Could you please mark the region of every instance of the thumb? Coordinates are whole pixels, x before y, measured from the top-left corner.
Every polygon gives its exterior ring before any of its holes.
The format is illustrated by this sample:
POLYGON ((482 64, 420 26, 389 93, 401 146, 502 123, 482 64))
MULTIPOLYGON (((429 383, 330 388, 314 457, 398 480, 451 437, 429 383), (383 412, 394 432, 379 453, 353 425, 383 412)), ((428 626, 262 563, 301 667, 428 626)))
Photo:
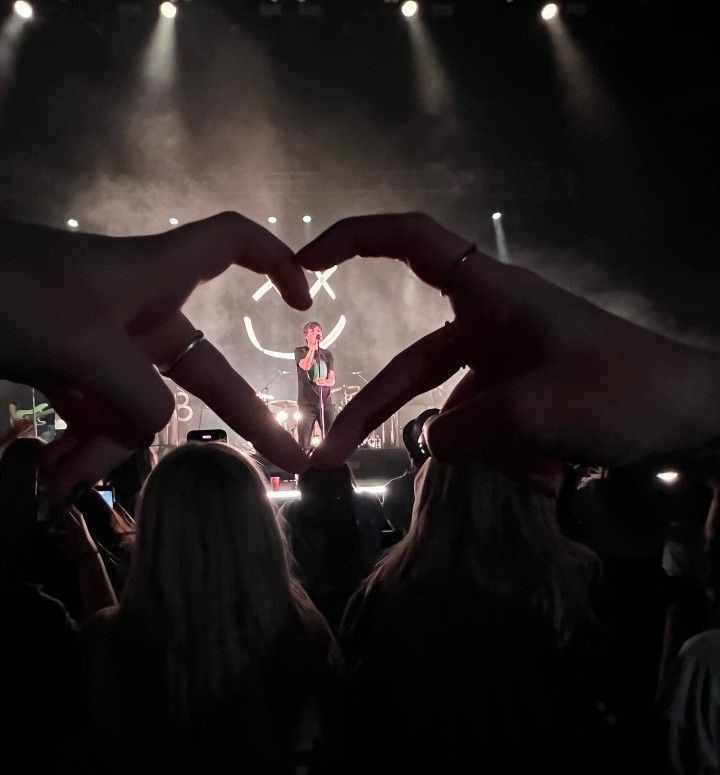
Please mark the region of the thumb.
POLYGON ((429 419, 424 426, 423 433, 432 456, 447 461, 471 458, 497 465, 519 457, 532 458, 539 441, 529 424, 518 400, 518 392, 514 385, 496 385, 460 402, 429 419))

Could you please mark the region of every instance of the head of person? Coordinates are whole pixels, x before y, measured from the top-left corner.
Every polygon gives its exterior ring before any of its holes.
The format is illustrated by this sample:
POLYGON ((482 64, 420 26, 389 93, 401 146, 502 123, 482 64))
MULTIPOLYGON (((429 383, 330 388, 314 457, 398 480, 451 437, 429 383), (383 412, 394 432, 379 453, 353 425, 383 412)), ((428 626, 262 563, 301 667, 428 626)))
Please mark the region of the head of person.
POLYGON ((458 589, 474 588, 480 592, 525 602, 551 623, 560 643, 567 640, 580 616, 588 615, 586 596, 574 563, 566 551, 554 514, 555 500, 527 482, 519 483, 475 460, 448 463, 430 457, 419 471, 415 483, 415 501, 410 531, 380 562, 368 583, 368 591, 377 585, 399 591, 419 584, 458 589))
POLYGON ((164 456, 148 478, 138 504, 136 546, 121 604, 120 623, 125 622, 141 643, 165 666, 169 706, 174 715, 213 704, 240 685, 250 671, 275 647, 284 633, 306 626, 317 615, 290 572, 285 544, 267 494, 265 478, 252 460, 224 443, 189 443, 164 456))
POLYGON ((2 524, 2 541, 0 541, 0 568, 6 581, 12 578, 19 580, 31 580, 24 577, 33 558, 33 554, 46 534, 37 520, 37 504, 36 491, 38 458, 45 444, 41 439, 29 438, 18 438, 8 445, 0 458, 0 524, 2 524))
POLYGON ((412 420, 404 426, 402 432, 403 442, 410 456, 414 466, 418 468, 423 464, 428 457, 428 453, 425 447, 421 443, 424 423, 431 417, 439 413, 439 409, 433 408, 424 411, 416 418, 412 420))
POLYGON ((344 499, 353 494, 354 483, 349 464, 345 463, 338 468, 325 470, 317 468, 309 468, 298 476, 298 487, 303 498, 319 501, 331 502, 344 499))
POLYGON ((318 339, 322 340, 323 336, 323 330, 321 325, 315 321, 309 321, 303 327, 303 336, 308 346, 314 345, 318 339))

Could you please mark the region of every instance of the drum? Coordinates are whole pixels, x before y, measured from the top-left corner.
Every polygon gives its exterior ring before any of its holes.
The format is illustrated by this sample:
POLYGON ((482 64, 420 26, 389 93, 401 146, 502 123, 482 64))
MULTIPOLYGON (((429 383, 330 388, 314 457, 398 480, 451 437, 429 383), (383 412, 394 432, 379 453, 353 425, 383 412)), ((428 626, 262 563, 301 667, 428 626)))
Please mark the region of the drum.
POLYGON ((289 399, 276 399, 268 402, 268 406, 273 415, 280 425, 287 431, 292 433, 296 430, 300 415, 297 401, 289 399))
POLYGON ((360 387, 355 385, 342 385, 331 390, 332 402, 336 412, 337 413, 347 406, 351 399, 360 391, 360 387))

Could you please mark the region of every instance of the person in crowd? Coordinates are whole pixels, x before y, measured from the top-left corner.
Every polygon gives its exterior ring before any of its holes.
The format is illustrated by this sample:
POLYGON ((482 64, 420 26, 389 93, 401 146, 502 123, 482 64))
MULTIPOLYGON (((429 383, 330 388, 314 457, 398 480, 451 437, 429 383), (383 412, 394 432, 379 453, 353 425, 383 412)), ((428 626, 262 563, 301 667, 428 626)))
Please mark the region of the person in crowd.
POLYGON ((681 585, 682 592, 675 594, 668 610, 660 685, 657 704, 657 738, 660 755, 658 764, 660 771, 677 775, 720 772, 720 482, 715 474, 708 481, 711 495, 706 517, 701 528, 685 534, 685 540, 678 543, 668 566, 676 583, 681 585))
POLYGON ((608 687, 603 685, 599 633, 580 574, 557 528, 552 499, 526 483, 520 484, 476 461, 447 463, 431 458, 418 473, 412 523, 408 535, 384 556, 348 607, 340 633, 352 675, 350 694, 356 745, 350 754, 359 772, 387 771, 420 773, 484 771, 492 773, 562 771, 588 772, 608 763, 613 754, 608 687))
POLYGON ((338 628, 347 602, 376 562, 380 552, 384 529, 387 524, 377 497, 371 493, 359 493, 355 491, 351 472, 347 463, 338 468, 330 470, 311 469, 299 475, 298 484, 302 499, 285 503, 281 509, 279 516, 283 523, 290 544, 300 580, 312 600, 334 629, 338 628))
MULTIPOLYGON (((4 528, 5 539, 0 547, 6 579, 5 589, 17 589, 19 584, 28 584, 40 594, 59 600, 75 619, 81 619, 112 603, 115 598, 104 564, 81 510, 74 507, 66 507, 55 512, 39 509, 36 495, 38 461, 46 444, 36 438, 18 438, 8 445, 0 458, 0 515, 4 528)), ((109 537, 113 536, 109 516, 104 508, 101 513, 108 526, 101 531, 109 537)), ((98 522, 97 516, 88 506, 85 497, 82 508, 98 522)), ((98 502, 103 500, 95 492, 98 502)))
POLYGON ((189 443, 166 455, 150 475, 142 492, 137 515, 137 536, 132 564, 119 606, 106 610, 85 628, 90 657, 91 693, 98 765, 106 772, 221 772, 229 768, 255 773, 292 773, 298 748, 312 747, 314 713, 330 680, 334 642, 327 625, 291 573, 285 544, 266 492, 266 482, 256 465, 239 451, 220 443, 189 443))
POLYGON ((67 585, 63 576, 74 575, 75 590, 79 590, 83 606, 78 605, 78 614, 86 617, 115 602, 115 597, 97 548, 87 528, 82 513, 73 507, 62 509, 58 515, 38 515, 35 496, 38 459, 45 443, 35 438, 18 438, 8 445, 0 458, 0 524, 3 530, 0 545, 0 606, 6 626, 0 644, 0 679, 2 690, 4 756, 7 762, 19 762, 28 772, 79 773, 85 763, 85 713, 82 657, 76 634, 76 620, 68 610, 67 585), (64 569, 56 546, 58 542, 66 560, 64 569))
POLYGON ((696 775, 700 773, 712 774, 720 772, 720 629, 714 628, 703 632, 686 641, 662 682, 658 700, 658 733, 657 738, 659 751, 658 772, 674 775, 696 775))
POLYGON ((410 469, 400 476, 387 483, 383 499, 383 512, 387 520, 393 529, 404 534, 408 531, 411 519, 414 496, 414 485, 417 472, 428 456, 426 448, 420 446, 420 439, 425 421, 431 417, 439 413, 439 409, 430 409, 423 412, 404 426, 402 432, 403 442, 410 457, 411 465, 410 469))

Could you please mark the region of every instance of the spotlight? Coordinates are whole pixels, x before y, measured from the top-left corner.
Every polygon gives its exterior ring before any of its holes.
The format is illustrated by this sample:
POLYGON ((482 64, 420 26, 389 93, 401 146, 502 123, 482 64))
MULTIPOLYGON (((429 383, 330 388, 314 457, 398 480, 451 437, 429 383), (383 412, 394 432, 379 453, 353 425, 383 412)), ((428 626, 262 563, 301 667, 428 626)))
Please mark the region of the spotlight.
POLYGON ((71 229, 77 229, 79 226, 79 222, 74 218, 70 218, 66 221, 66 225, 71 229))
POLYGON ((307 214, 302 217, 302 219, 303 223, 307 224, 311 223, 312 219, 312 217, 308 214, 307 214))
POLYGON ((557 4, 553 3, 548 3, 542 7, 540 15, 544 21, 549 21, 556 17, 558 13, 559 9, 557 4))
POLYGON ((277 421, 281 423, 287 420, 288 418, 288 414, 286 410, 282 410, 277 413, 276 417, 277 421))
POLYGON ((272 224, 276 224, 278 219, 277 218, 277 217, 272 215, 267 218, 268 223, 272 224))
POLYGON ((170 217, 169 220, 169 224, 173 226, 177 226, 179 223, 179 222, 178 218, 174 217, 170 217))
POLYGON ((412 17, 416 15, 419 9, 419 4, 414 0, 405 0, 401 5, 401 11, 404 16, 408 18, 412 17))
POLYGON ((494 212, 492 215, 492 219, 496 221, 501 219, 502 215, 500 212, 494 212))
POLYGON ((664 483, 670 485, 675 484, 678 480, 680 475, 678 471, 672 470, 666 470, 657 473, 656 477, 664 483))
POLYGON ((166 1, 161 3, 159 8, 161 15, 166 18, 171 19, 175 17, 177 13, 177 9, 175 5, 171 2, 166 1))
POLYGON ((321 438, 318 436, 312 436, 311 441, 311 446, 314 447, 318 446, 321 442, 321 438))
POLYGON ((293 418, 296 422, 301 420, 302 418, 302 414, 300 411, 296 410, 293 414, 293 418))
POLYGON ((31 4, 25 0, 17 0, 13 6, 14 13, 24 19, 28 19, 32 18, 34 12, 31 4))

